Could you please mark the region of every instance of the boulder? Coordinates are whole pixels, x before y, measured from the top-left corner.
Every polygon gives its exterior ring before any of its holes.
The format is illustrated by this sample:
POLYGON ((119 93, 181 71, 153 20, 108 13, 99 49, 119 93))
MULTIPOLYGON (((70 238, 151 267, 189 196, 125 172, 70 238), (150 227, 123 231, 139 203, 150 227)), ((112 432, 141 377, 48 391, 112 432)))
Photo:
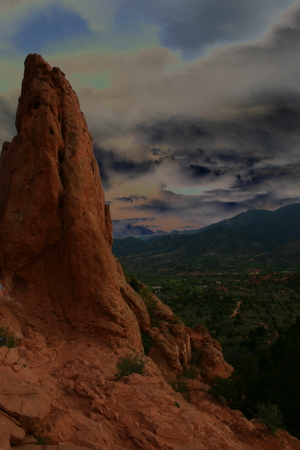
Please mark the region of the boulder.
POLYGON ((223 359, 222 349, 220 344, 210 336, 206 328, 200 325, 194 331, 189 329, 190 340, 192 349, 195 353, 195 359, 198 366, 200 367, 202 379, 206 382, 210 382, 216 378, 220 377, 223 378, 228 378, 232 373, 234 369, 223 359))
POLYGON ((18 376, 14 374, 13 369, 9 371, 2 367, 0 367, 0 409, 1 409, 13 417, 18 419, 22 427, 26 429, 26 431, 35 431, 51 411, 49 396, 41 388, 23 382, 18 376))
POLYGON ((25 437, 25 431, 21 427, 17 425, 16 421, 8 416, 4 413, 0 411, 0 449, 6 450, 11 448, 9 444, 20 444, 25 437))

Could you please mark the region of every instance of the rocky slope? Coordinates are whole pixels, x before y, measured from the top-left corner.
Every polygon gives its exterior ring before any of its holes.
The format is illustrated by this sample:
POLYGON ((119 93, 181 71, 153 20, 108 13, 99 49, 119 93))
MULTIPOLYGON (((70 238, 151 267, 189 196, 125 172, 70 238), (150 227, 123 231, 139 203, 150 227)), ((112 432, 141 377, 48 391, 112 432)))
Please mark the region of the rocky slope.
POLYGON ((202 326, 193 331, 184 326, 163 303, 154 297, 159 328, 153 327, 144 301, 126 282, 120 266, 111 253, 112 236, 109 209, 105 204, 98 167, 93 156, 92 141, 75 93, 59 69, 50 67, 40 56, 35 54, 27 56, 21 95, 16 118, 17 135, 12 142, 3 145, 0 163, 0 258, 1 280, 5 287, 0 306, 0 326, 8 326, 19 339, 17 348, 0 347, 0 449, 95 449, 99 450, 150 449, 175 450, 226 449, 300 449, 299 442, 284 432, 273 438, 259 425, 247 421, 240 412, 232 411, 209 396, 207 382, 217 376, 228 377, 232 370, 223 359, 220 347, 202 326), (119 357, 134 352, 143 353, 141 331, 153 344, 146 359, 146 376, 134 374, 116 381, 115 367, 119 357), (167 381, 175 380, 190 363, 193 349, 197 357, 198 379, 189 382, 189 403, 180 394, 173 391, 167 381), (36 438, 49 444, 42 447, 36 445, 36 438))

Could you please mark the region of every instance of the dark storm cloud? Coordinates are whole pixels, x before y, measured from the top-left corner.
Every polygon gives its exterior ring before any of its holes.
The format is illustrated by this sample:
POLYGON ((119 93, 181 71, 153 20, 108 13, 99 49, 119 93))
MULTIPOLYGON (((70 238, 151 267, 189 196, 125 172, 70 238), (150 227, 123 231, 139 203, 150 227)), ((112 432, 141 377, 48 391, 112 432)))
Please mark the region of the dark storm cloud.
POLYGON ((251 170, 247 172, 243 175, 237 174, 236 177, 236 182, 232 187, 236 189, 241 189, 248 190, 254 187, 273 181, 279 185, 284 182, 288 182, 290 183, 293 178, 296 181, 300 182, 300 164, 296 165, 292 164, 293 165, 289 165, 277 167, 270 167, 260 170, 251 170))
POLYGON ((129 196, 119 197, 115 197, 114 200, 119 201, 126 203, 133 203, 134 201, 143 200, 147 200, 148 197, 147 196, 135 195, 131 195, 129 196))
POLYGON ((203 148, 186 146, 183 148, 173 148, 172 152, 172 156, 176 158, 176 157, 180 158, 184 157, 188 160, 192 161, 201 159, 202 160, 205 156, 205 152, 203 148))
POLYGON ((174 2, 170 0, 151 0, 151 2, 140 2, 140 0, 129 0, 120 8, 115 18, 117 25, 132 26, 141 20, 150 21, 159 27, 159 35, 162 46, 175 50, 179 50, 184 58, 188 58, 196 54, 200 54, 213 46, 232 43, 244 42, 250 39, 254 39, 263 34, 265 30, 279 14, 295 2, 294 0, 229 0, 225 1, 215 0, 178 0, 174 2))
MULTIPOLYGON (((193 122, 182 117, 171 117, 164 120, 160 120, 150 123, 139 123, 134 131, 137 137, 141 137, 142 140, 147 135, 149 145, 160 146, 167 143, 168 144, 179 146, 187 143, 190 145, 196 142, 207 136, 207 133, 198 119, 193 122)), ((152 151, 157 154, 158 149, 153 149, 152 151)))
POLYGON ((236 209, 239 205, 239 203, 235 201, 227 201, 223 202, 215 200, 209 200, 207 195, 191 196, 179 194, 163 189, 160 193, 159 198, 149 197, 147 201, 137 206, 133 206, 132 209, 150 211, 156 214, 182 212, 192 210, 195 212, 205 208, 209 208, 218 206, 219 209, 226 210, 231 209, 229 210, 236 209))
MULTIPOLYGON (((298 125, 300 121, 299 106, 295 104, 284 107, 266 106, 263 111, 251 116, 241 114, 234 122, 217 121, 210 123, 206 120, 206 127, 211 131, 204 142, 201 134, 193 140, 185 139, 184 133, 178 133, 182 139, 175 140, 177 144, 185 142, 182 147, 174 147, 174 137, 169 131, 167 122, 163 150, 159 147, 151 147, 153 130, 164 127, 163 121, 145 124, 139 127, 140 132, 138 140, 145 146, 149 146, 149 160, 135 161, 133 155, 126 154, 127 160, 111 150, 96 148, 96 157, 99 163, 103 182, 105 187, 118 176, 128 179, 154 173, 158 167, 171 173, 176 186, 176 180, 180 180, 192 187, 209 183, 214 184, 216 180, 224 181, 231 190, 223 190, 225 211, 233 209, 239 211, 257 204, 267 206, 262 198, 257 197, 257 190, 269 191, 273 193, 269 199, 276 198, 277 206, 281 194, 284 200, 287 186, 299 183, 299 163, 300 131, 298 125), (253 198, 249 203, 244 199, 238 198, 238 191, 243 192, 249 191, 249 197, 253 198), (226 141, 230 146, 220 148, 215 144, 226 141), (205 144, 200 147, 194 147, 193 144, 205 144), (153 161, 153 157, 159 158, 153 161)), ((134 194, 113 199, 132 206, 137 210, 150 210, 161 214, 174 213, 191 208, 198 209, 201 202, 208 200, 207 196, 194 197, 182 196, 180 203, 171 201, 165 194, 154 199, 134 194), (186 202, 182 198, 189 198, 186 202)), ((180 124, 180 118, 172 118, 172 128, 179 130, 189 130, 196 121, 183 118, 183 125, 180 124)), ((210 205, 216 205, 216 210, 221 210, 220 202, 214 203, 210 198, 210 205)), ((214 198, 219 200, 219 194, 214 191, 214 198)))
MULTIPOLYGON (((286 107, 285 105, 275 108, 270 115, 266 117, 267 124, 278 131, 279 130, 283 132, 288 132, 288 133, 292 132, 299 131, 300 107, 300 95, 298 98, 294 97, 293 100, 293 104, 298 106, 290 107, 288 107, 288 101, 286 101, 286 107)), ((260 137, 265 138, 265 135, 260 137)))
POLYGON ((118 172, 125 173, 133 177, 135 173, 140 176, 141 174, 149 172, 151 169, 151 161, 141 161, 143 162, 127 161, 122 160, 120 161, 113 161, 110 166, 111 170, 115 172, 118 172))
POLYGON ((242 165, 246 167, 250 167, 258 163, 263 160, 263 158, 248 156, 244 157, 237 154, 226 154, 226 149, 224 149, 224 153, 217 153, 214 155, 214 159, 215 158, 224 164, 231 164, 238 165, 236 166, 242 165))
POLYGON ((140 218, 133 218, 117 220, 113 220, 113 234, 115 239, 124 238, 130 236, 141 236, 152 235, 156 234, 149 228, 157 228, 154 226, 150 225, 147 223, 146 226, 138 225, 142 222, 153 222, 156 220, 154 217, 142 217, 140 218))
POLYGON ((163 215, 173 214, 180 215, 184 214, 185 218, 189 220, 201 219, 202 226, 227 218, 231 217, 241 212, 251 209, 264 209, 268 208, 270 204, 276 209, 291 203, 296 203, 300 201, 300 196, 294 196, 282 198, 277 196, 276 192, 258 193, 253 192, 251 196, 244 197, 233 196, 232 191, 228 190, 218 190, 209 192, 204 195, 196 196, 189 196, 177 194, 164 189, 160 194, 160 198, 148 198, 147 202, 130 208, 142 211, 150 211, 154 214, 163 215), (216 200, 218 195, 221 200, 216 200))
MULTIPOLYGON (((300 98, 295 97, 292 102, 287 98, 276 105, 275 98, 275 93, 273 98, 269 96, 267 101, 259 106, 262 107, 256 112, 247 113, 246 108, 246 104, 233 119, 208 121, 208 119, 189 119, 182 117, 177 117, 172 119, 172 130, 170 130, 170 120, 144 124, 139 126, 140 138, 149 144, 157 138, 157 129, 160 129, 160 134, 163 138, 161 144, 171 145, 174 149, 173 156, 179 155, 183 151, 193 157, 201 157, 205 152, 204 146, 213 146, 215 139, 221 135, 231 140, 235 146, 240 143, 247 141, 267 151, 273 150, 274 142, 278 136, 284 137, 286 133, 295 133, 300 134, 299 128, 300 112, 300 98), (193 133, 188 132, 192 129, 201 129, 201 132, 193 133), (194 123, 197 121, 205 124, 201 126, 194 123), (179 148, 184 146, 184 150, 179 148)), ((224 153, 224 158, 231 156, 224 153)), ((242 153, 242 149, 238 148, 239 153, 242 153)))
POLYGON ((202 177, 207 175, 211 173, 211 170, 208 168, 207 167, 193 164, 190 164, 188 168, 188 169, 192 174, 192 176, 197 177, 202 177))
POLYGON ((150 149, 150 151, 151 152, 153 156, 157 156, 162 157, 167 155, 167 152, 159 148, 154 148, 150 149))
POLYGON ((149 217, 132 218, 124 219, 117 219, 113 220, 114 225, 115 224, 120 223, 132 224, 136 224, 142 222, 154 221, 156 220, 155 217, 151 216, 149 217))
MULTIPOLYGON (((300 103, 295 99, 293 104, 288 104, 277 106, 266 104, 256 113, 250 113, 242 112, 232 120, 210 122, 206 119, 205 126, 209 131, 204 138, 200 135, 191 140, 185 133, 180 133, 181 140, 166 132, 164 136, 164 146, 167 150, 156 148, 152 154, 162 155, 161 164, 171 161, 173 165, 178 167, 183 176, 190 177, 221 176, 230 173, 235 176, 240 168, 246 174, 250 173, 249 168, 265 168, 265 171, 260 170, 259 180, 263 181, 264 176, 270 178, 272 171, 272 162, 279 158, 284 166, 285 174, 292 173, 294 164, 300 161, 299 153, 300 139, 300 103), (228 146, 219 148, 219 142, 226 142, 228 146)), ((167 121, 165 128, 163 121, 145 124, 139 127, 140 132, 139 139, 145 146, 150 145, 155 137, 157 128, 168 130, 169 122, 167 121)), ((172 128, 178 130, 189 130, 196 120, 183 118, 183 126, 178 117, 172 119, 172 128)))
POLYGON ((298 201, 296 190, 299 185, 300 143, 300 103, 297 95, 291 103, 289 95, 278 102, 276 94, 263 97, 257 110, 248 111, 245 106, 232 118, 213 120, 196 117, 173 116, 164 120, 149 120, 136 125, 133 131, 137 144, 148 149, 148 160, 146 152, 141 160, 136 161, 137 156, 130 152, 121 155, 113 151, 96 148, 96 156, 101 169, 101 174, 105 187, 117 176, 121 176, 124 180, 151 174, 155 175, 158 168, 168 175, 167 187, 159 196, 153 197, 140 196, 135 194, 115 197, 117 201, 124 203, 124 207, 138 211, 148 211, 165 216, 169 214, 181 215, 182 210, 192 217, 213 217, 215 208, 216 217, 221 218, 221 214, 237 213, 250 208, 280 207, 287 203, 287 199, 298 201), (177 185, 178 180, 187 187, 213 185, 228 187, 218 192, 212 191, 201 196, 182 195, 178 196, 178 189, 167 194, 168 186, 177 185))
POLYGON ((112 178, 115 173, 125 178, 135 178, 155 170, 155 167, 160 164, 160 160, 150 160, 136 161, 132 158, 130 158, 130 154, 126 155, 126 158, 115 151, 99 147, 97 144, 94 144, 94 153, 100 169, 101 179, 104 187, 108 188, 113 180, 112 178))
POLYGON ((150 198, 147 202, 143 203, 136 207, 135 208, 135 209, 140 210, 149 210, 155 213, 159 213, 160 214, 175 211, 177 208, 166 200, 157 198, 150 198))

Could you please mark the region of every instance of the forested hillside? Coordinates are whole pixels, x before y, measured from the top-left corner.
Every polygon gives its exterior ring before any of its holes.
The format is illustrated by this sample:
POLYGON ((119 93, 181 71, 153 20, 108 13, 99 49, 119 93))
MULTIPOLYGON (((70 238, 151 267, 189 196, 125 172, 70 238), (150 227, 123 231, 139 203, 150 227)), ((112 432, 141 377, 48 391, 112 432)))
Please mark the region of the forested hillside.
POLYGON ((197 233, 175 234, 151 238, 147 241, 142 241, 133 237, 115 240, 113 244, 113 253, 135 271, 141 271, 145 268, 153 274, 162 269, 174 274, 180 270, 188 269, 188 271, 198 270, 202 271, 207 270, 229 271, 234 272, 260 268, 268 271, 279 270, 298 270, 300 266, 300 204, 292 204, 274 211, 251 210, 202 230, 197 233))

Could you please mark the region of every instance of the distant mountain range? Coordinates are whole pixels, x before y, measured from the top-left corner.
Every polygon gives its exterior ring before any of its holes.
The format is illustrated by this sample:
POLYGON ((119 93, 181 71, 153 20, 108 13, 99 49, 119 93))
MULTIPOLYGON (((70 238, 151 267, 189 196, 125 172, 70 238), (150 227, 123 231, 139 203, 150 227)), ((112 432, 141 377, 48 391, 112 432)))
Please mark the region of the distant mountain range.
POLYGON ((146 240, 153 236, 158 236, 170 234, 161 230, 153 231, 146 227, 141 225, 136 225, 123 221, 117 220, 113 220, 113 233, 114 239, 122 239, 131 236, 136 237, 143 240, 146 240))
POLYGON ((118 258, 139 262, 147 259, 147 264, 157 263, 157 258, 164 260, 167 256, 173 260, 190 260, 196 257, 200 257, 216 255, 244 260, 248 258, 261 264, 265 261, 300 267, 300 202, 283 207, 275 211, 259 210, 250 210, 228 219, 197 230, 188 230, 163 236, 154 236, 145 241, 132 237, 121 239, 115 239, 113 246, 113 252, 118 258))

